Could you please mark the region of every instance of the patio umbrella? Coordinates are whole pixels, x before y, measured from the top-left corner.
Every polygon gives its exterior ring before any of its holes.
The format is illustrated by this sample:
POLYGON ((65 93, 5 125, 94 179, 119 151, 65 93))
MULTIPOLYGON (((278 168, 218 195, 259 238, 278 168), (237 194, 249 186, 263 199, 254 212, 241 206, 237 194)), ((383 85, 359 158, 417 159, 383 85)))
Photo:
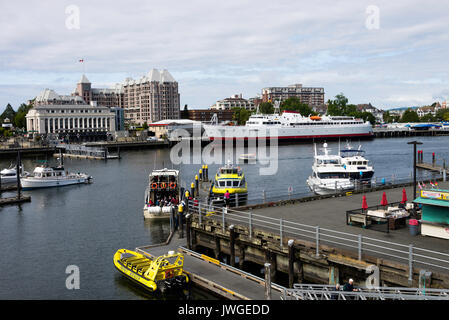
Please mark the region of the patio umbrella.
POLYGON ((402 199, 401 203, 404 204, 407 202, 407 197, 405 188, 403 188, 402 193, 402 199))
POLYGON ((387 193, 383 192, 382 199, 380 204, 383 206, 387 206, 388 205, 387 196, 386 198, 386 194, 387 193))
POLYGON ((362 201, 362 213, 365 209, 366 211, 368 207, 366 199, 366 197, 364 194, 362 201))

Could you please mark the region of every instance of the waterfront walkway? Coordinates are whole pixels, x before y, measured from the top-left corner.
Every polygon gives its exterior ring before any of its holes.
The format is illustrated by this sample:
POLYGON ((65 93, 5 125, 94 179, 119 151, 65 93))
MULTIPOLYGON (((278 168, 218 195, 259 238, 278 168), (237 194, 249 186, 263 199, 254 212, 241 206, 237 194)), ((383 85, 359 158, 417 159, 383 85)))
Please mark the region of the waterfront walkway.
MULTIPOLYGON (((186 249, 186 238, 179 238, 179 234, 175 232, 169 244, 155 245, 135 248, 139 251, 143 251, 152 256, 160 256, 172 250, 181 252, 184 256, 184 265, 183 269, 189 274, 190 279, 194 284, 209 290, 222 297, 230 299, 247 300, 261 300, 265 299, 265 294, 264 279, 255 276, 211 258, 186 249)), ((280 299, 283 287, 272 283, 272 291, 271 298, 276 300, 280 299)))

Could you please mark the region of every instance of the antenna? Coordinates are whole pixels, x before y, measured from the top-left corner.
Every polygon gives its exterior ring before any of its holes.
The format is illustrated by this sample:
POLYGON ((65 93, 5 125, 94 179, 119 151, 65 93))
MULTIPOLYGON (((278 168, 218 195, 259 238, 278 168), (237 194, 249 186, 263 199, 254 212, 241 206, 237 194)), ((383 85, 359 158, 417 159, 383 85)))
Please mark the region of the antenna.
POLYGON ((276 114, 280 114, 280 102, 279 100, 275 100, 274 103, 274 113, 276 114))

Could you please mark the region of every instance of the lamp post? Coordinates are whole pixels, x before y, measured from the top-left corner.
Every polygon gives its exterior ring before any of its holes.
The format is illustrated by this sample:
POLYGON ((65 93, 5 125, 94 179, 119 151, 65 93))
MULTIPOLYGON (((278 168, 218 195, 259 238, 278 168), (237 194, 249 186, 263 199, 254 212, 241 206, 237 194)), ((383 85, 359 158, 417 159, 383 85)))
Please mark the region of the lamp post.
POLYGON ((412 141, 407 143, 407 144, 413 145, 413 201, 416 197, 416 159, 417 145, 421 145, 423 143, 416 141, 412 141))

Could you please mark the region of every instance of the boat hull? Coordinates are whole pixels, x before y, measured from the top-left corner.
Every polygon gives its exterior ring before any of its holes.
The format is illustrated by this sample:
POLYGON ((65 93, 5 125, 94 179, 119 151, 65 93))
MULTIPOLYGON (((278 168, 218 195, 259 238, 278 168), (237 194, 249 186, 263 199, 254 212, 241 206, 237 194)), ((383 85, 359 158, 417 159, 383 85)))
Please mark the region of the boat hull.
POLYGON ((79 177, 81 178, 69 179, 58 179, 46 180, 44 181, 40 179, 25 178, 21 179, 21 183, 23 191, 24 190, 28 190, 41 188, 58 187, 79 184, 84 184, 89 183, 90 178, 84 177, 79 177))
POLYGON ((337 193, 342 192, 350 191, 354 189, 354 184, 352 183, 346 184, 337 183, 337 188, 334 187, 336 186, 321 184, 314 181, 309 178, 307 181, 307 183, 311 191, 319 195, 329 195, 337 193))

